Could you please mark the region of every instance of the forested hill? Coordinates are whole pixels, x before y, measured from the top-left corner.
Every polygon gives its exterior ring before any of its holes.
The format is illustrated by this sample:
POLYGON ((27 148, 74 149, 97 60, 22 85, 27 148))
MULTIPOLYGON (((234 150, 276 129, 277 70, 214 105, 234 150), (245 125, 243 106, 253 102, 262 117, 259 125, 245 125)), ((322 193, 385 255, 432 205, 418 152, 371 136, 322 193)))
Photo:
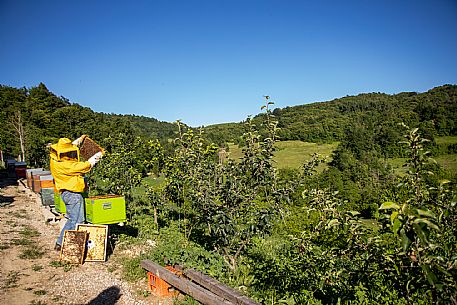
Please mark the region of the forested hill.
MULTIPOLYGON (((442 135, 457 135, 457 85, 443 85, 423 93, 407 92, 391 95, 380 93, 369 93, 335 99, 327 102, 322 102, 290 107, 274 109, 273 113, 278 121, 281 129, 279 135, 281 140, 299 140, 313 142, 327 142, 340 141, 350 133, 363 129, 361 136, 370 137, 376 137, 385 141, 398 137, 398 123, 402 122, 410 126, 419 127, 427 136, 442 135)), ((228 142, 234 142, 242 133, 243 123, 231 123, 206 126, 205 131, 211 139, 228 142)), ((253 120, 257 122, 261 121, 262 114, 256 116, 253 120)))
POLYGON ((56 95, 48 90, 42 82, 38 86, 30 88, 17 88, 0 85, 0 121, 2 125, 0 132, 0 148, 5 155, 18 156, 21 151, 18 127, 22 128, 27 161, 31 164, 39 165, 44 163, 43 158, 47 158, 46 143, 54 142, 61 137, 67 137, 73 139, 83 134, 87 134, 96 141, 101 141, 120 134, 126 134, 130 139, 139 136, 150 139, 158 139, 165 143, 169 138, 174 137, 177 127, 173 124, 142 116, 99 113, 75 103, 71 103, 68 99, 56 95))
MULTIPOLYGON (((424 93, 407 92, 391 95, 380 93, 370 93, 336 99, 331 101, 274 109, 273 113, 280 127, 279 136, 281 140, 299 140, 311 142, 327 142, 342 141, 360 146, 351 149, 356 151, 360 148, 364 150, 372 146, 386 156, 398 155, 398 142, 401 138, 401 132, 398 127, 398 123, 402 122, 412 127, 420 127, 422 133, 429 138, 439 135, 457 135, 457 85, 445 85, 430 90, 424 93)), ((82 134, 87 134, 94 139, 100 141, 114 135, 125 134, 132 138, 138 136, 148 139, 159 139, 163 144, 176 135, 177 125, 142 116, 99 113, 58 96, 48 90, 41 82, 38 86, 30 88, 17 88, 0 85, 0 121, 3 125, 0 131, 0 147, 4 153, 17 157, 21 151, 17 126, 23 126, 24 143, 28 161, 32 164, 42 164, 46 143, 54 142, 60 137, 74 138, 82 134)), ((204 134, 209 140, 221 145, 227 142, 237 142, 244 131, 244 125, 241 121, 235 123, 211 125, 204 128, 204 134)), ((263 113, 252 118, 260 127, 263 113)))

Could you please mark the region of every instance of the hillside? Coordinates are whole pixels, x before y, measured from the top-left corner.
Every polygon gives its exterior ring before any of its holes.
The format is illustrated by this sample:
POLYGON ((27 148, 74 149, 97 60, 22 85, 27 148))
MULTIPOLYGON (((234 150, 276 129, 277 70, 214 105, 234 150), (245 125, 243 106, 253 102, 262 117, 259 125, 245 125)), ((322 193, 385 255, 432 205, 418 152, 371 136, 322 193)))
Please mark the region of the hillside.
MULTIPOLYGON (((407 92, 391 95, 380 93, 367 93, 335 99, 331 101, 274 109, 273 113, 278 121, 278 125, 281 129, 279 133, 280 140, 297 140, 313 142, 329 143, 342 140, 354 126, 359 125, 372 130, 381 139, 387 140, 392 139, 398 139, 398 123, 403 122, 408 125, 421 127, 426 134, 444 136, 457 134, 457 85, 443 85, 423 93, 407 92)), ((243 129, 243 123, 211 125, 204 128, 206 132, 211 139, 228 142, 236 142, 243 129)), ((263 114, 254 117, 254 121, 260 124, 263 114)))
MULTIPOLYGON (((432 139, 436 136, 450 136, 457 135, 457 85, 444 85, 423 93, 407 92, 391 95, 380 93, 367 93, 335 99, 331 101, 274 109, 273 113, 280 128, 278 135, 281 141, 296 140, 317 143, 350 142, 357 139, 356 150, 365 150, 370 147, 378 151, 385 157, 401 157, 402 153, 397 144, 402 138, 397 125, 402 122, 409 126, 419 127, 425 136, 432 139)), ((47 161, 43 158, 46 144, 62 137, 74 138, 82 134, 87 134, 95 140, 100 141, 123 134, 148 139, 157 139, 166 146, 169 139, 175 137, 178 128, 174 124, 143 116, 99 113, 58 96, 48 90, 41 82, 37 87, 28 88, 15 88, 7 86, 0 86, 0 120, 6 123, 0 132, 0 146, 5 155, 18 156, 21 152, 19 136, 16 129, 19 118, 23 129, 23 144, 27 160, 36 165, 42 165, 47 161)), ((235 122, 207 126, 203 128, 205 136, 209 141, 222 145, 230 142, 238 143, 245 129, 243 122, 235 122)), ((252 119, 260 128, 263 114, 259 114, 252 119)))
POLYGON ((158 139, 165 143, 172 137, 177 129, 173 124, 159 121, 155 119, 142 116, 99 113, 75 103, 71 103, 68 99, 56 95, 48 90, 44 84, 40 83, 37 87, 28 88, 16 88, 0 85, 0 121, 6 122, 0 132, 0 148, 3 152, 5 157, 12 156, 17 157, 21 152, 21 143, 18 130, 22 131, 23 144, 27 162, 32 165, 41 166, 46 163, 46 143, 54 142, 61 137, 67 137, 73 139, 83 134, 87 134, 96 141, 101 141, 124 134, 134 138, 138 136, 148 139, 158 139))

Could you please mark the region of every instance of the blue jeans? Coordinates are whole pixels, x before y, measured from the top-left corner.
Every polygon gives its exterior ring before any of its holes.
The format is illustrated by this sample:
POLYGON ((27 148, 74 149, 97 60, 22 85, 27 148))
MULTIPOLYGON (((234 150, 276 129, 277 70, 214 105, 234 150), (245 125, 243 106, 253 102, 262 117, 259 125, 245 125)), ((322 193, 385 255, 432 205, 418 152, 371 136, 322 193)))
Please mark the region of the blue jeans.
POLYGON ((66 207, 66 213, 67 221, 62 229, 56 243, 62 246, 62 242, 65 230, 75 230, 76 224, 80 223, 84 223, 85 219, 85 213, 84 200, 81 193, 77 193, 68 191, 62 191, 61 197, 66 207))

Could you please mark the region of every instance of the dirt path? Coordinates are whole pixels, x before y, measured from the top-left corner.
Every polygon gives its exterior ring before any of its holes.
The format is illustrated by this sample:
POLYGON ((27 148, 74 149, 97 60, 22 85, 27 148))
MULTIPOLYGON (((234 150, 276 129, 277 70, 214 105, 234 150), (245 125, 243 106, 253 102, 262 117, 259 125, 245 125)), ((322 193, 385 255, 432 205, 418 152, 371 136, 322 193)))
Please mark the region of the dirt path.
POLYGON ((147 290, 146 281, 133 285, 129 284, 121 279, 119 268, 110 257, 107 262, 87 262, 80 266, 71 267, 62 265, 59 261, 59 253, 53 250, 55 240, 58 235, 62 221, 58 222, 52 221, 47 223, 38 195, 29 190, 21 183, 1 181, 0 188, 0 304, 10 305, 81 304, 93 305, 100 304, 164 304, 160 301, 150 296, 146 298, 141 295, 147 290))

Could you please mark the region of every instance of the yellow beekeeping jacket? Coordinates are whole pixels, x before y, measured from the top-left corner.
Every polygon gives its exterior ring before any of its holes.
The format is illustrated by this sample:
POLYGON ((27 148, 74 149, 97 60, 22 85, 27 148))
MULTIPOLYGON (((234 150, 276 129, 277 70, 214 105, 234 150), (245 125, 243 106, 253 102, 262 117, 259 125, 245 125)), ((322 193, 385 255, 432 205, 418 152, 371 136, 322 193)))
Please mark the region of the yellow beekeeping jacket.
POLYGON ((77 146, 73 145, 70 139, 66 138, 60 138, 57 144, 51 145, 50 162, 50 169, 54 179, 57 191, 67 190, 73 192, 83 192, 85 188, 84 174, 90 171, 92 165, 88 162, 79 162, 79 150, 77 146), (75 153, 76 157, 75 159, 66 157, 66 153, 75 153))

